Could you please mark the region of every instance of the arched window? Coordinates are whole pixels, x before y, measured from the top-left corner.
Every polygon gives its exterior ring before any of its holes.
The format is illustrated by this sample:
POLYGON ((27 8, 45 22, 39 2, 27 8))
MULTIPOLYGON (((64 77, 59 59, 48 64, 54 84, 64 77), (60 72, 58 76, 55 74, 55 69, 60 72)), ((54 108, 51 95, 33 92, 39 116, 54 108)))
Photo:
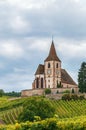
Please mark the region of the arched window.
POLYGON ((58 62, 56 65, 56 68, 58 68, 58 62))
POLYGON ((36 78, 36 88, 39 88, 39 78, 36 78))
POLYGON ((41 88, 43 88, 43 78, 41 78, 41 88))
POLYGON ((50 68, 50 63, 48 63, 48 68, 50 68))

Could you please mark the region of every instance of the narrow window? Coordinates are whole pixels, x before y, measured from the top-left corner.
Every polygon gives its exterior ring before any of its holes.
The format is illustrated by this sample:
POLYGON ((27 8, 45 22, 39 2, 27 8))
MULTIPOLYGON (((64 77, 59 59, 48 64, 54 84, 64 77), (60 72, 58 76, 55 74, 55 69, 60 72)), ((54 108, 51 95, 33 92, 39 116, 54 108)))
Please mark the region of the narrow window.
POLYGON ((58 62, 56 65, 56 68, 58 68, 58 62))
POLYGON ((48 63, 48 68, 50 68, 50 63, 48 63))
POLYGON ((41 78, 41 88, 43 88, 43 78, 41 78))

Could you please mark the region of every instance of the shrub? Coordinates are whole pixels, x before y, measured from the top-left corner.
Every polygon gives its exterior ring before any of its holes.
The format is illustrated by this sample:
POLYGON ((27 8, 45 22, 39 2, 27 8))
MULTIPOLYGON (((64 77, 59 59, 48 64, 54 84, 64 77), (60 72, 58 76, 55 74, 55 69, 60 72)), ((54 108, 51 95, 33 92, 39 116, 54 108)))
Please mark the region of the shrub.
POLYGON ((79 98, 78 95, 74 94, 72 94, 71 97, 71 99, 76 100, 80 99, 79 98))
POLYGON ((45 90, 45 94, 51 94, 51 89, 50 88, 46 88, 45 90))
POLYGON ((79 98, 81 100, 85 99, 84 96, 85 95, 80 95, 79 98))
POLYGON ((62 100, 71 100, 71 98, 70 94, 65 94, 62 96, 62 100))
POLYGON ((19 116, 18 120, 21 122, 23 121, 24 122, 28 120, 30 121, 34 121, 35 120, 34 117, 38 116, 42 119, 53 117, 55 113, 55 107, 51 105, 53 104, 50 104, 48 100, 44 99, 40 99, 42 98, 38 99, 34 98, 29 100, 24 104, 24 110, 23 111, 19 116))
POLYGON ((65 91, 62 92, 64 93, 70 93, 70 91, 69 90, 65 90, 65 91))

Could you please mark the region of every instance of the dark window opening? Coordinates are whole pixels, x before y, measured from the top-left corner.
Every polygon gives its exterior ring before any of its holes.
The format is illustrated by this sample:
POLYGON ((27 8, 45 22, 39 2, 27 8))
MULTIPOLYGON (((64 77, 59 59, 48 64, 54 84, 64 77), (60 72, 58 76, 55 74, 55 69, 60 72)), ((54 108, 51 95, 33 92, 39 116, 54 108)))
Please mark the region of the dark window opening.
POLYGON ((43 88, 43 78, 41 78, 41 88, 43 88))
POLYGON ((36 81, 36 88, 39 88, 39 78, 37 78, 36 81))
POLYGON ((48 63, 48 68, 50 68, 50 63, 48 63))
POLYGON ((58 62, 56 65, 56 68, 58 68, 58 62))

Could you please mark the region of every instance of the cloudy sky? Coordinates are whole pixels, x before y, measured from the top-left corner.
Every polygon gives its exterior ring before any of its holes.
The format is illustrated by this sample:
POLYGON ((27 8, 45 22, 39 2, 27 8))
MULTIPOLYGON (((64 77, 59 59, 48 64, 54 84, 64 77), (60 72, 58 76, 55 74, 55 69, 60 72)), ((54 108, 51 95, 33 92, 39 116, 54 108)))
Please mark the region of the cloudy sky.
POLYGON ((86 0, 0 0, 0 89, 4 89, 4 91, 20 91, 23 89, 31 89, 31 85, 34 78, 34 74, 36 70, 39 63, 44 63, 44 61, 48 54, 52 39, 52 34, 54 37, 54 41, 58 57, 61 59, 62 63, 62 67, 66 69, 77 83, 77 79, 78 71, 82 62, 86 60, 86 0))

